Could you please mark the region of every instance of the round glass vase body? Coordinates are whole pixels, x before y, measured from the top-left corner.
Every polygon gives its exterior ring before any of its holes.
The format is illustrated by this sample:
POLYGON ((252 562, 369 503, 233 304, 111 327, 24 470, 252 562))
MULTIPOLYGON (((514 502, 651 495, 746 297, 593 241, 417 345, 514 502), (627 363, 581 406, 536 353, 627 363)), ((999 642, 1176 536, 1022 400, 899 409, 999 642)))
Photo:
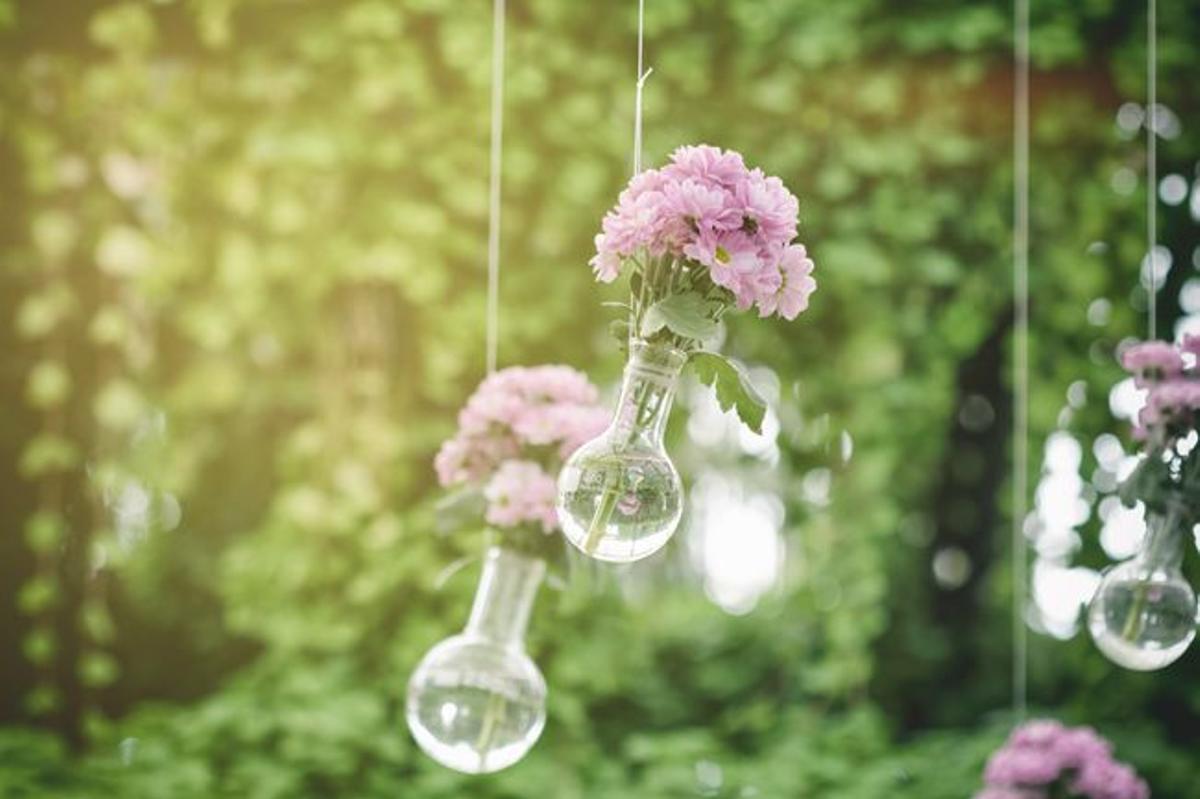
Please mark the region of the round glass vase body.
POLYGON ((556 510, 565 539, 588 556, 607 562, 628 563, 647 557, 663 547, 675 531, 682 515, 683 491, 678 473, 664 449, 664 434, 679 375, 687 359, 687 354, 677 349, 633 341, 613 421, 605 431, 572 454, 559 473, 556 510))
POLYGON ((1197 620, 1197 602, 1195 593, 1181 571, 1185 531, 1190 530, 1190 524, 1183 523, 1184 515, 1176 505, 1165 514, 1147 511, 1147 531, 1141 552, 1136 556, 1107 570, 1088 608, 1088 628, 1097 647, 1110 661, 1130 670, 1149 671, 1165 668, 1183 655, 1195 636, 1197 620))
POLYGON ((427 755, 442 765, 464 773, 477 774, 497 772, 521 760, 537 741, 545 724, 546 684, 541 672, 524 651, 524 637, 535 596, 545 573, 545 562, 501 547, 493 547, 488 551, 470 617, 464 632, 438 643, 422 659, 408 682, 405 718, 416 742, 427 755))

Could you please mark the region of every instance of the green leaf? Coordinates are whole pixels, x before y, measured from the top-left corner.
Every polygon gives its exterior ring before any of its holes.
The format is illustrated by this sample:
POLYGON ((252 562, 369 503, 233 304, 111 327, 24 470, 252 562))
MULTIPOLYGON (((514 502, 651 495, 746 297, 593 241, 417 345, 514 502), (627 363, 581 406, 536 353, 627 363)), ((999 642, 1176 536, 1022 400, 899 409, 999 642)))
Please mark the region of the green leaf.
POLYGON ((686 292, 669 296, 651 306, 646 312, 642 322, 640 333, 643 337, 649 337, 665 327, 681 338, 700 341, 713 336, 717 330, 717 323, 711 316, 713 305, 702 296, 693 292, 686 292))
POLYGON ((761 434, 767 403, 754 387, 745 371, 734 362, 716 353, 701 351, 691 353, 689 362, 694 368, 697 378, 704 384, 714 388, 719 405, 725 412, 733 408, 741 421, 756 434, 761 434))

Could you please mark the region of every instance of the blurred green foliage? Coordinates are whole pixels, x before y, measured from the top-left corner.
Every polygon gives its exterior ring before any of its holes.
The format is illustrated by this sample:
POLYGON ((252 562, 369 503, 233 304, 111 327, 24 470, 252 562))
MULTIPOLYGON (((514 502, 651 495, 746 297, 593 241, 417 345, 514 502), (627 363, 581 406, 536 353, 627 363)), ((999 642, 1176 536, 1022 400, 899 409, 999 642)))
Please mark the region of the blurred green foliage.
MULTIPOLYGON (((1006 442, 1011 190, 1010 15, 1006 2, 652 0, 647 5, 646 155, 656 163, 679 143, 707 141, 740 150, 802 197, 802 235, 819 264, 813 308, 795 324, 736 319, 725 349, 774 373, 778 461, 704 449, 674 429, 685 474, 716 464, 778 494, 786 508, 787 570, 751 615, 729 616, 707 601, 681 535, 661 561, 617 577, 578 565, 565 592, 543 591, 529 645, 551 684, 550 724, 528 760, 496 777, 465 779, 422 758, 402 726, 404 681, 422 652, 464 622, 474 571, 435 586, 441 568, 480 547, 479 537, 435 534, 431 456, 482 372, 490 13, 484 0, 0 2, 0 127, 7 217, 0 224, 4 329, 2 453, 15 465, 4 495, 19 625, 21 716, 87 742, 80 755, 27 725, 0 729, 0 794, 6 797, 687 797, 966 797, 975 789, 985 756, 1004 736, 1009 679, 1006 442), (950 591, 933 581, 929 560, 938 546, 964 547, 976 558, 968 582, 950 591), (957 438, 959 408, 977 384, 995 412, 990 431, 977 441, 957 438), (803 488, 828 478, 827 502, 803 488)), ((1118 105, 1141 96, 1143 21, 1137 2, 1056 0, 1034 3, 1034 455, 1046 433, 1064 425, 1086 437, 1116 427, 1106 408, 1116 342, 1140 329, 1144 294, 1131 290, 1143 251, 1141 194, 1113 190, 1121 169, 1140 181, 1141 143, 1113 125, 1118 105), (1064 417, 1064 391, 1082 380, 1089 401, 1064 417), (1087 312, 1098 299, 1109 305, 1098 323, 1087 312)), ((619 368, 596 287, 585 264, 600 217, 628 175, 635 8, 553 0, 511 0, 506 105, 501 362, 569 362, 611 379, 619 368)), ((1070 721, 1096 723, 1166 798, 1194 796, 1200 701, 1195 656, 1164 676, 1119 674, 1082 641, 1034 640, 1034 702, 1070 721)), ((1184 121, 1183 135, 1162 144, 1163 169, 1189 173, 1197 156, 1196 8, 1162 3, 1161 97, 1184 121)), ((1197 235, 1184 210, 1164 216, 1164 238, 1185 265, 1197 235)), ((1080 558, 1102 566, 1092 522, 1080 558)), ((1186 277, 1178 268, 1163 293, 1172 303, 1186 277)))

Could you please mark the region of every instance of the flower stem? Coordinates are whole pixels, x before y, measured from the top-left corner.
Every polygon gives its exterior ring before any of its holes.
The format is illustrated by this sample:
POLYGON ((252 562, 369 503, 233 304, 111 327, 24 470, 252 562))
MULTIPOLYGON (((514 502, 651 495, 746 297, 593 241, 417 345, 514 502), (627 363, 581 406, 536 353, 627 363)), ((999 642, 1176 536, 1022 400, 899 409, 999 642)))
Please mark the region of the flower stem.
MULTIPOLYGON (((1162 556, 1161 547, 1172 545, 1169 539, 1172 535, 1180 513, 1178 504, 1172 504, 1161 529, 1148 528, 1146 534, 1146 550, 1144 554, 1152 564, 1157 564, 1162 556)), ((1122 631, 1122 637, 1128 641, 1133 641, 1142 632, 1144 624, 1144 613, 1149 591, 1149 582, 1142 579, 1136 587, 1133 605, 1127 615, 1122 631)))
POLYGON ((606 476, 605 488, 590 525, 584 545, 584 551, 591 556, 594 552, 605 530, 615 508, 619 494, 619 470, 617 480, 612 479, 613 471, 607 471, 606 476))
POLYGON ((492 746, 492 741, 498 724, 506 714, 507 701, 500 693, 492 693, 489 698, 479 736, 476 742, 476 749, 480 754, 480 770, 486 769, 486 761, 492 746))
MULTIPOLYGON (((604 533, 615 509, 622 490, 623 469, 620 460, 615 460, 611 468, 606 471, 604 488, 598 505, 591 521, 583 547, 586 554, 593 555, 604 533)), ((638 388, 638 400, 633 424, 624 442, 618 452, 631 446, 639 431, 644 427, 648 401, 651 395, 651 384, 643 383, 638 388)))
POLYGON ((1146 602, 1148 590, 1148 584, 1143 581, 1136 587, 1134 602, 1128 614, 1121 634, 1124 639, 1131 642, 1135 640, 1142 630, 1143 614, 1146 602))

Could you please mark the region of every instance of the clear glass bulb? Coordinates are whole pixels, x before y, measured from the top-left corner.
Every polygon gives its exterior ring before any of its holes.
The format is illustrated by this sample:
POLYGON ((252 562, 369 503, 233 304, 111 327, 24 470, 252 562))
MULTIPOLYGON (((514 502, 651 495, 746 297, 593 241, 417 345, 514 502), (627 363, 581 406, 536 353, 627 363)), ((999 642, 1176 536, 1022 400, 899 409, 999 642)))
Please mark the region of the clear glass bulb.
POLYGON ((1156 513, 1147 513, 1148 530, 1142 551, 1138 556, 1107 571, 1088 609, 1088 627, 1096 646, 1108 659, 1125 668, 1141 672, 1165 668, 1184 654, 1195 636, 1197 620, 1197 602, 1195 592, 1184 578, 1181 569, 1183 551, 1182 526, 1176 523, 1176 513, 1167 519, 1156 513))
POLYGON ((664 448, 663 439, 679 373, 686 362, 687 354, 675 349, 635 341, 632 348, 613 422, 603 433, 577 450, 561 469, 558 481, 557 513, 565 538, 588 556, 608 562, 631 562, 649 556, 666 544, 679 524, 683 506, 683 491, 679 475, 664 448))
POLYGON ((406 720, 415 740, 425 753, 443 766, 469 774, 492 773, 520 761, 538 740, 546 720, 546 683, 540 671, 524 651, 524 636, 536 591, 545 573, 545 562, 499 547, 489 549, 469 621, 463 633, 440 642, 427 653, 412 675, 407 689, 406 720))

